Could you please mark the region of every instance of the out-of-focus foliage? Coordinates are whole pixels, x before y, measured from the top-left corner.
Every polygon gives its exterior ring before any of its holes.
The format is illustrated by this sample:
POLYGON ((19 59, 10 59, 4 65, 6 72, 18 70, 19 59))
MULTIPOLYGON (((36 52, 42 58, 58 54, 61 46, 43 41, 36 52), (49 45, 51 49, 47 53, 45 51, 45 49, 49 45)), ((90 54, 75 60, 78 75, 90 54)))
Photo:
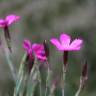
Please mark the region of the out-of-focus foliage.
MULTIPOLYGON (((66 96, 73 96, 78 87, 80 75, 81 67, 85 59, 88 61, 89 69, 89 78, 86 87, 82 93, 81 92, 81 96, 95 96, 96 94, 95 80, 96 80, 96 52, 96 4, 96 0, 0 0, 0 16, 1 18, 13 13, 21 16, 21 21, 15 24, 10 27, 10 34, 11 32, 13 50, 12 59, 17 70, 18 70, 19 64, 20 64, 20 60, 24 53, 24 50, 22 50, 22 43, 24 39, 24 38, 28 38, 33 42, 39 42, 37 43, 43 42, 44 39, 48 40, 52 37, 59 37, 60 32, 65 32, 73 36, 73 38, 79 37, 83 39, 84 40, 83 47, 80 52, 70 52, 69 55, 69 67, 66 80, 67 84, 66 85, 66 96)), ((12 94, 12 92, 14 84, 12 80, 12 77, 9 68, 5 59, 4 53, 2 45, 1 44, 0 53, 0 96, 9 96, 6 94, 12 94)), ((50 63, 54 72, 53 77, 58 76, 58 78, 60 73, 61 75, 62 58, 62 53, 58 52, 57 51, 49 42, 50 48, 50 63)), ((2 29, 0 29, 0 35, 2 40, 2 42, 4 38, 2 29)), ((56 93, 59 94, 61 93, 56 93)), ((58 96, 60 95, 55 95, 58 96)))

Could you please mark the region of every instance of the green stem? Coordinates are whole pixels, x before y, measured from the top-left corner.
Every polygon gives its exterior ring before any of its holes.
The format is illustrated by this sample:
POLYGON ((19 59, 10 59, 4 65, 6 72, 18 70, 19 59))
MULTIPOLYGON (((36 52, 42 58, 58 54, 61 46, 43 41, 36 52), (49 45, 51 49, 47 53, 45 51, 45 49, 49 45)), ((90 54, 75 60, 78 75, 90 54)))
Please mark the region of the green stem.
POLYGON ((37 61, 38 61, 36 56, 35 55, 35 60, 34 64, 36 65, 37 73, 38 80, 39 82, 39 86, 40 96, 42 96, 42 87, 41 76, 39 68, 39 64, 38 66, 37 61))
POLYGON ((47 74, 46 83, 46 87, 45 92, 45 96, 47 96, 48 86, 49 74, 50 76, 49 71, 50 73, 49 64, 47 62, 48 66, 47 74))
MULTIPOLYGON (((18 74, 15 87, 14 90, 14 96, 18 96, 19 93, 21 89, 22 81, 23 83, 24 73, 24 66, 25 64, 24 63, 26 59, 26 55, 27 56, 25 53, 21 61, 18 74)), ((21 95, 20 94, 20 96, 21 96, 21 95)))
POLYGON ((37 70, 32 77, 34 77, 29 81, 27 89, 27 95, 25 96, 34 96, 35 88, 38 82, 37 79, 37 74, 38 76, 37 70))
POLYGON ((63 72, 62 85, 62 96, 66 95, 65 94, 64 90, 65 82, 66 71, 63 65, 63 72))
POLYGON ((79 96, 80 93, 82 88, 80 87, 82 86, 80 86, 75 95, 75 96, 79 96))
POLYGON ((54 96, 54 93, 56 86, 53 84, 50 90, 50 92, 49 96, 54 96))
MULTIPOLYGON (((39 70, 39 66, 38 65, 36 65, 37 73, 38 76, 37 76, 38 77, 38 81, 39 81, 39 91, 40 91, 40 96, 42 96, 42 87, 41 88, 42 84, 41 84, 41 75, 39 70)), ((37 61, 37 60, 36 60, 37 61)), ((37 63, 36 64, 37 64, 37 63)))
POLYGON ((84 87, 84 86, 86 79, 82 77, 80 79, 80 84, 78 89, 75 95, 75 96, 79 96, 80 93, 84 87))
POLYGON ((18 96, 19 90, 20 90, 21 84, 23 80, 23 75, 22 75, 18 83, 18 87, 17 84, 14 91, 14 95, 12 96, 18 96))
POLYGON ((16 82, 17 77, 16 74, 15 69, 13 65, 12 60, 10 58, 10 53, 6 50, 8 49, 4 48, 5 54, 6 59, 9 67, 14 80, 16 82))

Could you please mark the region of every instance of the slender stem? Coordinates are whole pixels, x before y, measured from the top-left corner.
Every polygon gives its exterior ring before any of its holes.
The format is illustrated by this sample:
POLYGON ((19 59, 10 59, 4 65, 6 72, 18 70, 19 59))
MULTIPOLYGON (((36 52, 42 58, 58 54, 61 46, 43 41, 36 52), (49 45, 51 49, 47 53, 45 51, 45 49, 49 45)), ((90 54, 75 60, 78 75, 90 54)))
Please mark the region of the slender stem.
POLYGON ((37 59, 35 55, 35 62, 34 63, 36 67, 37 71, 37 75, 39 83, 40 96, 42 96, 42 90, 41 85, 42 87, 41 80, 41 76, 38 64, 37 63, 37 59))
POLYGON ((37 72, 37 77, 39 82, 39 86, 40 96, 42 96, 42 87, 41 76, 38 63, 38 60, 35 54, 35 58, 34 65, 36 66, 37 72))
POLYGON ((48 66, 47 74, 46 83, 45 95, 46 96, 47 96, 48 87, 48 83, 50 72, 49 74, 50 70, 48 62, 46 62, 48 66))
MULTIPOLYGON (((41 82, 41 78, 39 68, 37 69, 38 71, 38 76, 39 84, 40 96, 42 96, 42 87, 40 86, 42 86, 41 82)), ((38 66, 38 65, 37 64, 37 66, 38 66)))
POLYGON ((17 96, 19 92, 20 87, 23 79, 23 75, 22 75, 18 84, 18 87, 17 85, 14 91, 14 95, 12 96, 17 96))
POLYGON ((9 67, 14 80, 16 82, 17 77, 16 74, 15 69, 13 65, 12 60, 10 58, 10 53, 6 50, 8 49, 4 48, 5 54, 5 56, 7 60, 8 64, 9 67))
POLYGON ((24 65, 24 63, 26 59, 27 54, 25 53, 23 56, 21 61, 20 64, 19 70, 17 76, 17 80, 19 80, 19 79, 23 73, 24 65))
POLYGON ((65 78, 66 72, 64 66, 63 67, 63 72, 62 85, 62 96, 66 95, 65 94, 64 90, 65 82, 65 78))
POLYGON ((32 77, 33 77, 28 83, 27 91, 27 95, 25 96, 34 96, 35 88, 38 82, 37 79, 37 74, 38 76, 37 70, 32 77))
POLYGON ((26 96, 27 92, 27 84, 29 79, 27 78, 29 78, 29 74, 25 74, 25 75, 23 79, 23 86, 21 92, 20 90, 21 96, 26 96))
POLYGON ((80 86, 75 95, 75 96, 79 96, 80 93, 82 88, 80 86))
POLYGON ((51 88, 49 96, 54 96, 54 91, 56 87, 54 84, 53 84, 51 88))
POLYGON ((16 85, 14 91, 14 96, 18 96, 18 93, 19 95, 20 96, 22 95, 20 94, 19 93, 20 93, 21 89, 22 81, 23 83, 24 73, 24 65, 26 64, 24 64, 27 54, 23 54, 25 55, 23 56, 20 64, 19 71, 17 75, 16 85))
POLYGON ((80 93, 84 87, 85 81, 86 81, 85 78, 81 77, 80 80, 80 84, 78 89, 75 95, 75 96, 79 96, 80 93))

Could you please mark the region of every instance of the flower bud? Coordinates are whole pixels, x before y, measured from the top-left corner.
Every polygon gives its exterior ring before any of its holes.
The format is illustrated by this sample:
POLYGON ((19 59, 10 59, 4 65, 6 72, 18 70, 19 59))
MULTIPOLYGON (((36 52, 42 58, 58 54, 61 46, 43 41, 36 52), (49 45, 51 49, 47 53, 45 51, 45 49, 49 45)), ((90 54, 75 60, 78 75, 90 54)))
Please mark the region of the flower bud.
POLYGON ((49 47, 46 40, 44 40, 43 44, 44 46, 45 54, 48 60, 49 54, 49 47))
POLYGON ((32 68, 33 68, 34 62, 34 56, 31 56, 31 57, 28 55, 27 54, 26 61, 26 67, 29 73, 30 73, 32 68))
POLYGON ((83 64, 82 74, 81 74, 83 78, 87 79, 88 78, 87 74, 88 76, 88 65, 86 60, 84 66, 83 64))
POLYGON ((68 51, 64 51, 63 55, 63 59, 64 67, 66 68, 68 61, 68 51))

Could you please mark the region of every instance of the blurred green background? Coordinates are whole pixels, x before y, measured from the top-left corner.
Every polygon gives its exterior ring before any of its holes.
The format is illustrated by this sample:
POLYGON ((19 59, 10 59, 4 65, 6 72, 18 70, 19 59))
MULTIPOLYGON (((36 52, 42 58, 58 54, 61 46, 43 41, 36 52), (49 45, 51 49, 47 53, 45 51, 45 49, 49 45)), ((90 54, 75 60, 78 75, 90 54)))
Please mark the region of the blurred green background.
MULTIPOLYGON (((81 69, 85 59, 88 61, 89 68, 88 73, 89 76, 86 85, 85 89, 82 91, 81 96, 96 96, 96 85, 95 87, 96 79, 96 29, 96 0, 0 0, 0 18, 3 18, 10 14, 15 14, 21 16, 21 17, 20 21, 11 26, 10 27, 10 31, 12 39, 12 46, 13 48, 12 59, 15 67, 18 71, 19 64, 22 57, 24 53, 22 46, 23 41, 25 38, 29 38, 32 42, 42 43, 44 39, 49 40, 53 37, 57 37, 59 38, 60 33, 63 32, 70 34, 74 38, 81 37, 84 41, 83 46, 81 50, 77 52, 70 52, 69 55, 69 60, 68 71, 66 79, 66 96, 74 96, 74 94, 78 87, 81 69)), ((7 64, 7 63, 2 45, 1 44, 0 53, 0 96, 10 96, 7 94, 12 94, 14 84, 13 81, 11 73, 7 64)), ((62 53, 57 51, 55 47, 51 45, 49 41, 50 51, 50 65, 51 65, 54 72, 53 77, 59 76, 61 71, 62 64, 62 53)), ((3 32, 3 31, 4 30, 0 29, 0 34, 2 41, 4 37, 3 32)))

